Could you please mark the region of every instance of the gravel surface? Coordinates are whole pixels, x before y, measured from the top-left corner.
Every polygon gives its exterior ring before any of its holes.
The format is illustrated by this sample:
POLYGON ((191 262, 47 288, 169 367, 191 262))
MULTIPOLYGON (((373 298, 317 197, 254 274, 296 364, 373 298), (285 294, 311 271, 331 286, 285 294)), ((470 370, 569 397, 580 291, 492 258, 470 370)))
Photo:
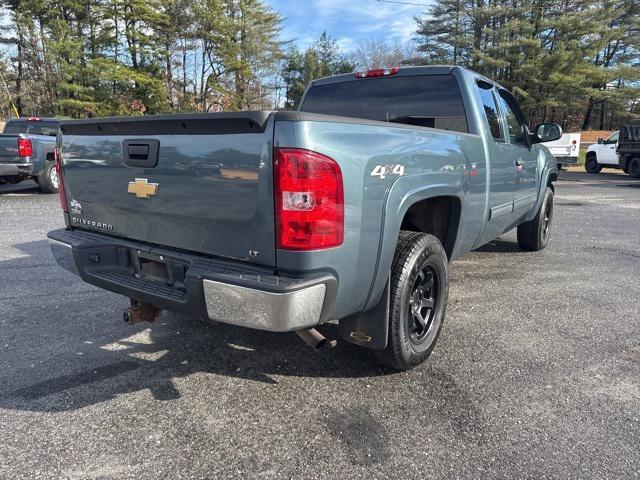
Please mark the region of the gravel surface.
MULTIPOLYGON (((364 351, 343 343, 326 353, 313 354, 292 334, 272 334, 221 325, 211 325, 165 313, 160 324, 125 326, 120 318, 126 299, 90 286, 55 265, 46 242, 46 231, 63 226, 57 195, 40 195, 33 183, 0 187, 0 478, 387 478, 601 478, 640 478, 640 182, 620 174, 590 175, 564 172, 557 186, 554 230, 549 248, 536 254, 518 251, 514 232, 453 262, 449 312, 437 347, 427 363, 411 372, 395 373, 372 364, 364 351)), ((328 335, 338 335, 334 325, 321 328, 328 335)))

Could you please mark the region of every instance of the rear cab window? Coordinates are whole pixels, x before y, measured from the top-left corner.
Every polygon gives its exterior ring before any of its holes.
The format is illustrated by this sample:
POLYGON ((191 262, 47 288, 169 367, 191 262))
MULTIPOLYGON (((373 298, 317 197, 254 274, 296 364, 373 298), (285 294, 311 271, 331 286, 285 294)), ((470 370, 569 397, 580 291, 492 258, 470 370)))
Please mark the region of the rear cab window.
POLYGON ((468 124, 461 94, 456 78, 448 73, 429 75, 395 76, 361 79, 313 86, 308 91, 299 110, 306 112, 382 121, 468 133, 468 124))
POLYGON ((35 120, 33 121, 21 120, 11 121, 6 123, 3 133, 8 134, 27 134, 36 135, 55 136, 57 135, 59 123, 55 121, 49 121, 35 120))

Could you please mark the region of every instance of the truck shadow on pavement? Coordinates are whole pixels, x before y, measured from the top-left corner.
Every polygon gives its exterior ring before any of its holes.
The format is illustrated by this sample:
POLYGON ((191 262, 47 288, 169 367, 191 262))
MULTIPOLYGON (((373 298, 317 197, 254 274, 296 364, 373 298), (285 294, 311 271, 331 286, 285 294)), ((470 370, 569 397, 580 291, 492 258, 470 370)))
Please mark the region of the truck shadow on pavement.
POLYGON ((38 184, 33 181, 25 181, 15 184, 4 184, 0 183, 0 196, 6 194, 40 194, 39 188, 38 184))
POLYGON ((473 252, 490 253, 515 253, 522 252, 517 243, 513 241, 505 240, 499 238, 484 245, 473 251, 473 252))
MULTIPOLYGON (((270 333, 221 324, 209 324, 165 311, 157 323, 128 326, 121 321, 121 311, 128 304, 124 297, 90 286, 58 267, 48 253, 48 243, 43 240, 13 246, 28 255, 0 262, 0 275, 15 285, 15 289, 2 287, 2 315, 5 321, 0 325, 0 407, 40 411, 58 411, 71 410, 106 401, 118 395, 148 389, 156 400, 170 400, 182 397, 173 380, 200 373, 210 374, 206 381, 217 383, 216 376, 232 377, 277 385, 279 376, 330 377, 352 378, 385 375, 393 372, 375 364, 367 352, 344 342, 327 351, 316 352, 308 347, 293 333, 270 333), (20 282, 39 275, 53 288, 52 293, 34 301, 25 290, 21 295, 20 282)), ((329 323, 318 328, 329 338, 338 338, 337 325, 329 323)))
MULTIPOLYGON (((161 323, 150 326, 121 327, 122 331, 133 328, 133 335, 105 343, 103 336, 95 346, 76 345, 82 352, 84 367, 78 370, 77 351, 52 352, 56 362, 46 362, 28 371, 30 379, 44 379, 20 388, 13 388, 12 368, 4 371, 5 380, 0 397, 0 407, 32 410, 53 411, 71 410, 106 401, 118 395, 148 389, 156 400, 172 400, 182 397, 174 383, 176 379, 199 373, 237 378, 272 384, 278 384, 277 376, 334 377, 357 377, 383 375, 390 372, 373 364, 365 353, 343 343, 331 350, 317 353, 300 344, 294 334, 274 334, 242 329, 228 325, 210 326, 196 320, 167 313, 161 323)), ((337 327, 325 324, 322 329, 327 336, 337 335, 337 327)), ((79 306, 69 305, 72 310, 79 306)))

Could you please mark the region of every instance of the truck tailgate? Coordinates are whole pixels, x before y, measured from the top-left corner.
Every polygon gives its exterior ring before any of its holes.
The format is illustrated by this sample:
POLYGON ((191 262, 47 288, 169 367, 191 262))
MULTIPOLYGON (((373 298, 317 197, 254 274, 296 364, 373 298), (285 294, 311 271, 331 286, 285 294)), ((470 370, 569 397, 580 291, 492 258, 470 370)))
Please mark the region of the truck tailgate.
POLYGON ((98 231, 139 241, 222 257, 239 259, 270 266, 275 265, 275 247, 272 168, 273 116, 268 112, 225 113, 102 119, 62 122, 60 131, 64 182, 72 225, 79 228, 98 231))
POLYGON ((18 151, 18 140, 19 136, 12 134, 0 134, 0 162, 14 162, 19 160, 18 151))

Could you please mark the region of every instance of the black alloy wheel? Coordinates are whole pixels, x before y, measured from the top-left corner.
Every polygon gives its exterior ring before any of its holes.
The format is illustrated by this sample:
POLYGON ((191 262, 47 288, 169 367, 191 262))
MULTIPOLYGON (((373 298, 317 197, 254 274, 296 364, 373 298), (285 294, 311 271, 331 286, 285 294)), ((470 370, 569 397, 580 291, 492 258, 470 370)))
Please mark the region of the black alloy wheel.
POLYGON ((435 306, 438 299, 438 275, 433 265, 426 263, 421 267, 418 273, 409 302, 410 307, 408 310, 408 328, 410 339, 414 345, 418 345, 426 339, 431 328, 434 326, 435 306))

